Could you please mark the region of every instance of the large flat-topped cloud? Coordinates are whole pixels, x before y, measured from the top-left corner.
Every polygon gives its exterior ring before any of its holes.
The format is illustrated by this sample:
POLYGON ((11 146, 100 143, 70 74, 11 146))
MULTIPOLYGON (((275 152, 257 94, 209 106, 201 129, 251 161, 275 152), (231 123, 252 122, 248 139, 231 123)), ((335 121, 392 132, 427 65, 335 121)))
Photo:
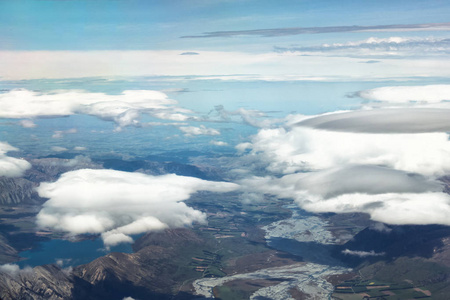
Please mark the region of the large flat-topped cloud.
POLYGON ((416 108, 398 108, 394 109, 387 109, 365 110, 329 114, 316 117, 299 122, 295 125, 333 131, 357 132, 366 133, 415 133, 438 132, 446 132, 450 131, 450 109, 416 108))
POLYGON ((365 166, 363 167, 357 166, 352 168, 346 168, 329 171, 308 173, 304 174, 298 173, 284 176, 280 178, 259 177, 243 180, 241 184, 254 193, 272 194, 280 198, 291 198, 302 208, 309 211, 319 213, 327 212, 342 213, 360 212, 369 214, 373 220, 391 224, 439 224, 450 225, 450 195, 442 192, 439 184, 426 179, 419 175, 411 175, 409 179, 407 174, 393 170, 378 170, 374 167, 365 166))
POLYGON ((443 189, 443 185, 428 179, 422 175, 395 170, 384 167, 369 165, 352 165, 350 166, 338 167, 319 172, 297 173, 284 176, 277 181, 289 185, 293 185, 298 190, 308 191, 313 194, 326 199, 350 193, 364 193, 372 195, 386 193, 412 193, 441 192, 443 189))
POLYGON ((428 176, 441 176, 450 172, 450 142, 446 133, 439 132, 431 133, 387 134, 375 134, 321 130, 300 126, 295 126, 291 128, 264 129, 259 131, 246 146, 251 149, 245 159, 258 160, 259 167, 263 166, 270 172, 286 174, 302 171, 314 171, 357 164, 368 165, 380 165, 399 170, 421 174, 428 176))
POLYGON ((198 191, 229 192, 237 189, 237 185, 232 183, 207 181, 192 177, 179 176, 173 174, 158 176, 109 170, 82 169, 65 173, 54 183, 42 183, 37 189, 39 196, 49 198, 36 218, 39 226, 67 232, 72 234, 93 233, 101 233, 105 245, 113 245, 123 242, 131 242, 132 238, 128 235, 171 227, 182 227, 197 222, 204 222, 206 217, 203 213, 188 206, 182 202, 198 191))
POLYGON ((293 124, 288 122, 281 128, 260 130, 248 143, 238 146, 249 150, 242 160, 257 168, 265 168, 270 176, 248 178, 240 182, 245 190, 254 193, 271 194, 281 198, 292 198, 303 209, 314 212, 333 212, 337 213, 360 212, 369 214, 373 220, 393 224, 441 224, 450 225, 448 217, 450 213, 450 196, 443 192, 443 184, 436 179, 450 172, 450 143, 447 131, 450 131, 450 110, 430 108, 393 108, 389 109, 376 109, 326 114, 302 120, 293 124))

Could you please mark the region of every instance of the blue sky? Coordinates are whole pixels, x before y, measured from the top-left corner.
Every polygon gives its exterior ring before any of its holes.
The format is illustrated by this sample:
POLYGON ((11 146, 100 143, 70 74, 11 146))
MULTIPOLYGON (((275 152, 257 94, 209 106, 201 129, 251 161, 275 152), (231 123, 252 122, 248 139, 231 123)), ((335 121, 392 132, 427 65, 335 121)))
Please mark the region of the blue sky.
MULTIPOLYGON (((204 32, 295 27, 347 26, 358 25, 364 26, 377 25, 433 23, 447 22, 450 9, 449 1, 259 1, 135 1, 67 1, 25 0, 23 1, 0 1, 0 26, 1 48, 9 50, 133 50, 194 49, 221 50, 233 48, 257 51, 262 43, 264 50, 270 49, 274 43, 300 42, 321 43, 332 40, 341 41, 350 38, 354 33, 292 36, 269 40, 258 38, 213 39, 180 39, 179 36, 198 35, 204 32), (253 43, 259 47, 252 47, 253 43)), ((361 38, 369 34, 356 34, 357 38, 361 38)), ((389 35, 385 33, 376 33, 381 37, 389 35)), ((424 35, 419 32, 414 35, 424 35)))
POLYGON ((0 78, 16 80, 49 78, 54 79, 60 78, 154 76, 246 76, 246 80, 304 80, 337 81, 425 78, 444 78, 450 75, 450 62, 448 58, 450 24, 447 17, 450 13, 450 4, 446 1, 252 1, 207 1, 203 0, 181 1, 139 1, 135 0, 111 1, 67 1, 26 0, 22 1, 0 1, 0 78))

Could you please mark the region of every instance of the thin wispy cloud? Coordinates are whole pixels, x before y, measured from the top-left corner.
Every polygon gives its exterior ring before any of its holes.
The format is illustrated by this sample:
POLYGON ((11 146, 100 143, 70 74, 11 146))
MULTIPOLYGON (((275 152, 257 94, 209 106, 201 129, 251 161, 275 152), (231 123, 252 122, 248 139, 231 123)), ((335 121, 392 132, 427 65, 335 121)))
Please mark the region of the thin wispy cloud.
POLYGON ((220 133, 218 130, 211 128, 207 128, 203 125, 198 126, 200 127, 190 126, 183 126, 178 128, 187 136, 207 135, 212 136, 216 135, 220 135, 220 133))
POLYGON ((179 55, 199 55, 199 53, 197 52, 184 52, 179 55))
POLYGON ((225 37, 248 36, 273 37, 307 34, 337 33, 344 32, 398 32, 421 31, 450 31, 450 23, 436 23, 414 24, 401 24, 385 25, 363 26, 353 25, 355 26, 339 26, 317 27, 299 27, 283 28, 261 29, 248 30, 226 31, 205 32, 201 35, 195 35, 183 36, 180 38, 210 38, 225 37))
MULTIPOLYGON (((353 41, 342 43, 323 44, 315 46, 289 47, 275 47, 274 50, 279 53, 283 53, 287 52, 305 55, 330 55, 352 57, 372 57, 376 56, 383 57, 388 57, 392 56, 396 57, 415 56, 444 55, 450 52, 450 38, 410 38, 398 37, 380 38, 372 37, 367 39, 359 41, 353 41)), ((372 59, 371 63, 375 62, 372 59)))
MULTIPOLYGON (((0 51, 0 76, 3 80, 52 79, 98 77, 107 78, 134 76, 151 76, 169 81, 182 80, 275 81, 296 81, 365 80, 383 80, 420 77, 444 77, 450 75, 450 61, 446 55, 436 55, 428 57, 401 56, 396 59, 383 59, 382 63, 368 64, 361 68, 361 57, 366 60, 378 58, 379 54, 368 56, 356 56, 358 51, 344 50, 351 55, 338 55, 334 53, 322 55, 303 56, 296 53, 277 53, 271 50, 268 52, 258 53, 214 51, 203 51, 200 56, 185 56, 179 55, 181 51, 18 51, 0 51), (77 61, 77 68, 68 69, 66 65, 71 65, 73 61, 77 61)), ((31 118, 34 116, 25 116, 22 118, 31 118)))

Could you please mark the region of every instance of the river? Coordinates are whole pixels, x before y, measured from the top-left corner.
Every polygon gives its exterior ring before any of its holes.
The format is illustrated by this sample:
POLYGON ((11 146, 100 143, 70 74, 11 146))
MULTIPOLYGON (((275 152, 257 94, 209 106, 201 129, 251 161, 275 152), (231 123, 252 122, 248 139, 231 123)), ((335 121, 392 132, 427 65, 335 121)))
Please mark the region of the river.
POLYGON ((214 298, 213 288, 222 285, 227 282, 239 279, 287 279, 276 285, 262 288, 251 295, 250 299, 266 299, 281 300, 292 299, 289 291, 294 288, 310 296, 311 299, 329 299, 333 290, 333 285, 325 280, 327 276, 346 273, 352 271, 331 256, 331 248, 337 241, 331 233, 326 229, 327 223, 318 217, 301 210, 295 205, 285 206, 292 210, 292 216, 287 219, 275 222, 263 227, 266 232, 265 237, 269 246, 302 257, 304 262, 281 267, 262 269, 254 272, 216 278, 204 278, 196 280, 193 285, 197 294, 209 298, 214 298))

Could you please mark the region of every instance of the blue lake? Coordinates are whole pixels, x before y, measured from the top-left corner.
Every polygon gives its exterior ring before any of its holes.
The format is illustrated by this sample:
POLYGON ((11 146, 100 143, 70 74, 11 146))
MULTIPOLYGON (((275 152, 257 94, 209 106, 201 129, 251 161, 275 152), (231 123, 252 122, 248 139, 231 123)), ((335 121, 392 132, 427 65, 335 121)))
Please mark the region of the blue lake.
POLYGON ((58 260, 63 260, 64 262, 63 266, 75 266, 88 263, 95 259, 105 255, 110 252, 122 252, 129 253, 133 252, 132 249, 131 244, 121 244, 111 248, 109 252, 105 250, 101 239, 96 239, 94 240, 85 240, 77 242, 73 242, 66 240, 52 240, 41 242, 37 248, 31 250, 20 252, 19 255, 26 259, 16 263, 21 267, 30 266, 32 267, 45 264, 54 264, 58 260))

